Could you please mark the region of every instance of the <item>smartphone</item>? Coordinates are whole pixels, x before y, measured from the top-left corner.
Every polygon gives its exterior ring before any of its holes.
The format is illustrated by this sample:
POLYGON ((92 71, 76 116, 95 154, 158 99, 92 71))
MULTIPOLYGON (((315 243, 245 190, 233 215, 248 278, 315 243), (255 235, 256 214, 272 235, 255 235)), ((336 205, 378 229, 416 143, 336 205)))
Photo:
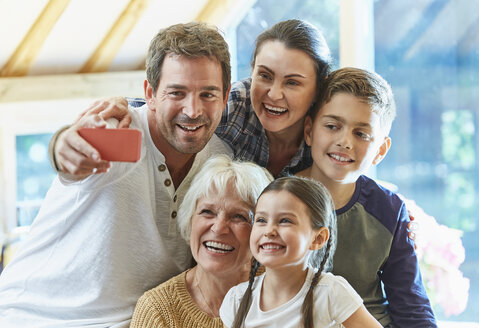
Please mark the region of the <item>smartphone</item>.
POLYGON ((109 161, 130 162, 135 162, 139 160, 141 152, 141 131, 136 129, 123 128, 119 129, 107 128, 80 128, 78 132, 89 144, 99 151, 101 159, 109 161))

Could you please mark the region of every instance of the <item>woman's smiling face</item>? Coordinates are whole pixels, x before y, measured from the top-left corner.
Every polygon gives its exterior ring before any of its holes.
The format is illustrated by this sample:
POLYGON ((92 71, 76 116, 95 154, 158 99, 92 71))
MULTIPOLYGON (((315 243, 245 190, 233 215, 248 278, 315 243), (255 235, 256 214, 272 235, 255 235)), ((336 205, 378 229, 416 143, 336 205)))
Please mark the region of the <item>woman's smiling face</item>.
POLYGON ((228 187, 227 193, 221 194, 211 192, 209 197, 202 197, 198 199, 195 211, 192 218, 191 223, 190 245, 193 257, 196 261, 205 271, 216 274, 229 273, 237 273, 250 265, 251 257, 251 253, 249 249, 249 239, 251 231, 251 223, 250 214, 253 210, 253 207, 242 199, 232 187, 228 187))
POLYGON ((303 120, 314 99, 316 92, 316 71, 313 59, 303 51, 295 49, 289 49, 280 41, 266 41, 261 47, 255 59, 252 75, 251 99, 254 110, 264 128, 271 132, 280 132, 298 124, 303 124, 303 120))

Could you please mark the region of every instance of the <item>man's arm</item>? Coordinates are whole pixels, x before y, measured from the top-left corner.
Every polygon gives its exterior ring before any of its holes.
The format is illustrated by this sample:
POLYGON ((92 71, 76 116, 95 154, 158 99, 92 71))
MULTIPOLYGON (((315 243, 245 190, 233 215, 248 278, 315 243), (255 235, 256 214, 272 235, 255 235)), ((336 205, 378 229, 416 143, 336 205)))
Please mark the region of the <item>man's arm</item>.
POLYGON ((393 321, 394 327, 423 328, 428 328, 437 327, 436 321, 431 306, 423 284, 418 262, 415 251, 414 243, 408 236, 408 230, 409 216, 403 203, 398 215, 398 224, 395 231, 388 260, 383 268, 381 277, 389 304, 389 313, 393 321))

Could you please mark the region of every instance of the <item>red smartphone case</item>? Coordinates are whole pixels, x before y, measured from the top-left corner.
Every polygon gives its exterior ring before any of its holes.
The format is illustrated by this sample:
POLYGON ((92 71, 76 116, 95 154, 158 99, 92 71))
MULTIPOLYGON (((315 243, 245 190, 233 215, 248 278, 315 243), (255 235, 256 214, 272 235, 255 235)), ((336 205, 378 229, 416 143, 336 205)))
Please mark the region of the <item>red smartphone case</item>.
POLYGON ((102 159, 109 161, 131 162, 135 162, 139 160, 141 153, 141 131, 136 129, 130 129, 124 128, 120 129, 98 128, 80 128, 78 132, 88 143, 98 150, 102 159))

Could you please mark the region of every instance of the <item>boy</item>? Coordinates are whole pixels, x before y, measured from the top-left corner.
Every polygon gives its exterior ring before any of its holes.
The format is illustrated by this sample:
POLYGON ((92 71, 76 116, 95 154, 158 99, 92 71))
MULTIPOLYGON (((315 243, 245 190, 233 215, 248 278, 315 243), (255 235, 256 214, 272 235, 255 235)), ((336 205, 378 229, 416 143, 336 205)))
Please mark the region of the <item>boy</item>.
POLYGON ((371 166, 379 163, 387 153, 391 144, 389 133, 395 114, 395 106, 392 92, 388 83, 377 74, 354 68, 342 68, 330 74, 321 89, 317 104, 311 111, 305 122, 305 141, 311 148, 313 160, 312 166, 298 174, 318 180, 328 188, 334 201, 338 220, 338 241, 333 263, 333 273, 345 277, 361 296, 367 308, 384 327, 437 327, 433 313, 423 285, 413 243, 408 237, 407 225, 409 220, 405 205, 396 194, 382 187, 364 175, 371 166))

